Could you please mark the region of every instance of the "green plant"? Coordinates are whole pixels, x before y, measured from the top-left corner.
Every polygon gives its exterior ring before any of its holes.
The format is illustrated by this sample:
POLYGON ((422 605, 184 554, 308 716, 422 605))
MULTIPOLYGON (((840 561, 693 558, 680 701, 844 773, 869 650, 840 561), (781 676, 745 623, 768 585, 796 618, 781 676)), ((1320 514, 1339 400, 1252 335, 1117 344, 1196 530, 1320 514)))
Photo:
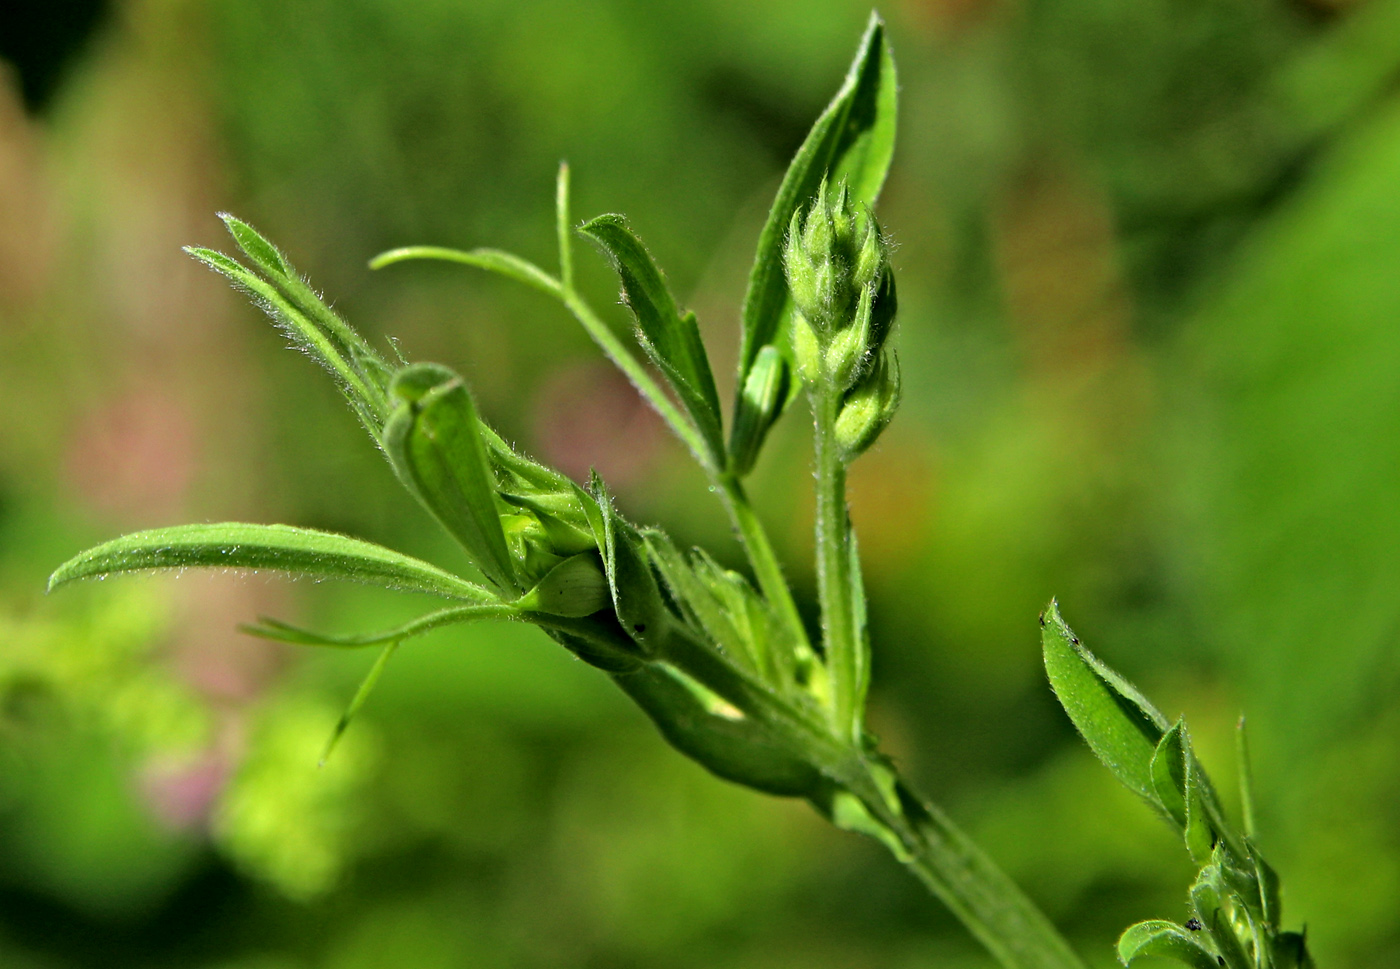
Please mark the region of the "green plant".
MULTIPOLYGON (((804 798, 837 826, 876 837, 917 875, 1003 964, 1022 969, 1067 969, 1083 965, 1045 917, 947 817, 908 788, 863 725, 870 652, 860 558, 845 506, 846 468, 879 437, 899 406, 899 367, 888 341, 897 307, 885 239, 872 211, 893 155, 897 82, 881 22, 873 18, 843 86, 815 124, 784 178, 760 238, 744 306, 737 394, 726 438, 716 385, 694 315, 681 310, 651 256, 620 215, 604 215, 572 227, 568 168, 560 168, 556 199, 560 270, 557 277, 505 251, 412 247, 383 254, 374 268, 416 258, 454 261, 514 278, 560 301, 690 449, 720 496, 744 546, 757 585, 698 550, 681 550, 662 531, 623 520, 598 475, 585 488, 517 451, 482 421, 464 380, 437 363, 391 363, 325 304, 278 249, 238 218, 222 217, 252 268, 213 250, 188 251, 251 295, 299 347, 328 370, 405 487, 468 553, 480 582, 356 538, 280 525, 193 525, 135 533, 91 549, 59 567, 49 585, 119 572, 196 566, 271 570, 358 581, 437 596, 449 604, 397 628, 356 636, 325 636, 266 619, 246 628, 251 634, 294 643, 383 649, 331 739, 334 744, 402 641, 433 629, 490 618, 527 621, 615 680, 673 745, 717 775, 767 793, 804 798), (814 417, 820 638, 814 642, 744 488, 770 428, 804 391, 814 417), (661 379, 599 317, 573 287, 573 232, 593 241, 617 270, 643 353, 661 379)), ((1148 921, 1128 930, 1118 948, 1124 961, 1161 954, 1193 966, 1308 966, 1300 936, 1279 932, 1276 881, 1250 842, 1230 830, 1184 733, 1082 649, 1052 607, 1045 621, 1046 663, 1052 682, 1076 725, 1115 773, 1180 828, 1203 871, 1191 895, 1195 917, 1184 926, 1148 921)))

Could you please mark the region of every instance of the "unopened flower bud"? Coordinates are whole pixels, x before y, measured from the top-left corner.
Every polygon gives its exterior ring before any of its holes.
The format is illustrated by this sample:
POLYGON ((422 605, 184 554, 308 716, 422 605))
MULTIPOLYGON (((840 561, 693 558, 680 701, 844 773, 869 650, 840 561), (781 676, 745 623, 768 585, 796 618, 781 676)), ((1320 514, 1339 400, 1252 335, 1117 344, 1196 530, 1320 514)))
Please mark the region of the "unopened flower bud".
MULTIPOLYGON (((882 279, 888 274, 887 245, 868 207, 852 201, 844 183, 834 191, 824 181, 818 195, 806 212, 793 215, 783 256, 790 291, 797 307, 823 348, 839 340, 839 335, 857 323, 864 292, 874 286, 872 308, 886 290, 882 279)), ((864 360, 880 345, 867 342, 853 357, 847 348, 840 351, 838 368, 848 375, 837 382, 858 378, 864 360)), ((869 332, 888 332, 889 312, 877 324, 871 316, 869 332)))
POLYGON ((897 361, 892 361, 882 352, 874 366, 861 382, 848 393, 835 423, 835 439, 844 460, 849 462, 869 448, 892 420, 900 399, 900 376, 897 361))
POLYGON ((514 604, 523 610, 573 618, 584 617, 611 606, 612 602, 608 583, 597 552, 584 552, 566 559, 550 570, 537 585, 518 599, 514 604))

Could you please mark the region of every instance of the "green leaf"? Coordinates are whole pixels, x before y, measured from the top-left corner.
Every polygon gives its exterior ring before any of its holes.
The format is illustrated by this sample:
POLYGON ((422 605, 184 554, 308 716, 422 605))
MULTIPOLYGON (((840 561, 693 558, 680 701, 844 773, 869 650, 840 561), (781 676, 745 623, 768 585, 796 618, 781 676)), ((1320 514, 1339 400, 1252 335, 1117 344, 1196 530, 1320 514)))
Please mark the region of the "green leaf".
POLYGON ((732 473, 742 477, 752 470, 768 432, 781 415, 790 398, 791 368, 776 347, 767 344, 759 352, 737 400, 729 446, 729 468, 732 473))
POLYGON ((291 644, 346 648, 359 648, 399 642, 446 626, 484 620, 519 618, 519 611, 514 605, 499 603, 452 607, 432 612, 397 627, 373 633, 336 635, 316 633, 272 618, 260 617, 257 623, 239 625, 240 631, 252 636, 291 644))
POLYGON ((636 320, 644 350, 665 375, 688 413, 703 435, 715 467, 722 467, 724 450, 719 403, 712 372, 694 315, 680 312, 655 261, 620 215, 610 214, 596 217, 578 230, 599 245, 620 277, 625 300, 636 320))
POLYGON ((329 532, 278 525, 221 523, 177 526, 137 532, 94 547, 61 565, 49 579, 49 591, 74 580, 124 572, 202 567, 227 569, 268 570, 326 578, 341 578, 384 587, 482 603, 498 602, 490 592, 432 565, 375 544, 329 532))
POLYGON ((339 719, 324 749, 318 766, 324 766, 352 720, 362 707, 383 673, 388 661, 397 650, 400 644, 397 640, 387 644, 361 683, 349 706, 339 719))
POLYGON ((1185 843, 1194 861, 1198 864, 1204 864, 1210 859, 1217 840, 1212 817, 1205 800, 1209 794, 1202 770, 1187 741, 1184 747, 1183 760, 1185 772, 1184 798, 1186 809, 1186 822, 1184 828, 1185 843))
POLYGON ((409 260, 440 260, 473 266, 523 283, 554 297, 561 298, 562 291, 559 281, 528 261, 508 252, 490 248, 480 248, 468 251, 434 246, 409 246, 386 251, 373 258, 368 265, 373 270, 409 260))
POLYGON ((268 240, 249 225, 226 212, 221 212, 217 215, 224 223, 240 248, 263 272, 276 278, 284 278, 295 275, 295 271, 282 253, 268 240))
MULTIPOLYGON (((336 378, 362 423, 374 436, 378 435, 387 413, 384 389, 387 367, 350 328, 317 300, 312 300, 324 314, 335 320, 338 330, 330 333, 273 284, 265 280, 225 254, 201 247, 184 247, 187 253, 228 278, 263 310, 292 342, 319 363, 336 378), (341 334, 350 334, 349 343, 341 334)), ((291 278, 309 293, 309 288, 294 275, 281 278, 284 283, 291 278)))
POLYGON ((886 43, 883 22, 874 13, 841 89, 813 126, 787 170, 762 231, 743 306, 743 332, 739 364, 740 394, 761 347, 778 342, 792 310, 783 268, 782 249, 793 213, 814 198, 824 177, 836 186, 844 181, 853 200, 873 206, 883 184, 893 153, 896 125, 897 91, 893 58, 886 43))
POLYGON ((1179 720, 1163 736, 1155 749, 1150 766, 1153 788, 1160 804, 1181 829, 1186 829, 1188 812, 1185 794, 1187 785, 1186 774, 1186 755, 1183 743, 1184 721, 1179 720))
POLYGON ((1151 765, 1158 744, 1171 725, 1135 688, 1086 649, 1062 619, 1056 602, 1052 600, 1041 619, 1044 661, 1050 683, 1067 714, 1097 756, 1121 782, 1153 804, 1160 806, 1154 785, 1151 765))
POLYGON ((1120 938, 1117 946, 1119 958, 1125 966, 1131 967, 1137 959, 1146 956, 1158 956, 1175 961, 1192 969, 1219 969, 1215 957, 1195 940, 1187 929, 1170 921, 1160 920, 1149 920, 1132 926, 1126 930, 1120 938))
POLYGON ((474 563, 496 587, 518 594, 517 578, 500 520, 495 489, 495 479, 488 464, 476 408, 463 380, 447 368, 430 363, 403 367, 395 377, 390 391, 398 403, 384 429, 383 442, 387 456, 404 484, 464 548, 474 563))

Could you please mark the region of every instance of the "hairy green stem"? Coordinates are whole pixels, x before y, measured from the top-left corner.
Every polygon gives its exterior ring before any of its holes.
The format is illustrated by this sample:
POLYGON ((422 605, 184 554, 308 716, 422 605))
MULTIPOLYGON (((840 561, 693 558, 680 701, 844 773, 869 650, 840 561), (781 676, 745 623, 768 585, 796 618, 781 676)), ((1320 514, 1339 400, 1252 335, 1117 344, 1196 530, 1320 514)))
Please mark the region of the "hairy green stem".
POLYGON ((808 644, 807 634, 790 587, 784 575, 776 554, 761 521, 756 514, 738 477, 728 472, 715 475, 714 482, 745 549, 761 592, 785 624, 798 643, 808 644))
POLYGON ((816 562, 826 664, 831 677, 831 717, 838 735, 858 745, 861 732, 859 644, 854 625, 855 605, 852 601, 849 527, 846 503, 846 466, 839 453, 835 439, 835 424, 840 404, 840 394, 832 387, 825 385, 816 388, 810 396, 815 426, 816 528, 816 562))
POLYGON ((1008 969, 1086 969, 1085 965, 1046 916, 994 862, 938 808, 922 800, 901 780, 895 785, 897 807, 881 794, 872 776, 858 794, 875 817, 896 837, 906 856, 902 860, 914 875, 959 918, 972 934, 1008 969))

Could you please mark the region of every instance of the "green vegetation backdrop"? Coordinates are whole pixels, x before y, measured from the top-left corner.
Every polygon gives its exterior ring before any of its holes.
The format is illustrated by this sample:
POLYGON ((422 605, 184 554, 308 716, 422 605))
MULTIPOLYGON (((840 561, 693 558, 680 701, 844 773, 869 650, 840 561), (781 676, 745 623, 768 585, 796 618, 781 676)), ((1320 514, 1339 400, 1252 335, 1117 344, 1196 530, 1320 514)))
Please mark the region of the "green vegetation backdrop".
MULTIPOLYGON (((726 786, 671 751, 623 696, 528 627, 501 625, 438 634, 406 646, 324 770, 315 761, 371 656, 286 649, 236 634, 234 624, 262 612, 344 631, 390 625, 415 607, 359 588, 204 574, 92 584, 46 600, 44 578, 72 552, 123 531, 193 520, 281 521, 357 534, 447 564, 458 554, 404 501, 332 386, 180 245, 222 243, 216 210, 232 209, 276 239, 359 328, 460 370, 502 433, 576 476, 597 465, 628 514, 740 561, 720 512, 676 445, 557 305, 518 287, 442 265, 369 273, 369 256, 404 242, 500 246, 549 262, 554 169, 570 160, 577 216, 625 210, 702 322, 721 380, 730 379, 745 271, 778 176, 844 69, 869 8, 856 2, 377 0, 137 0, 101 5, 74 1, 0 16, 7 70, 0 78, 0 446, 0 965, 19 968, 356 969, 374 967, 988 967, 988 956, 876 846, 829 830, 803 807, 726 786)), ((1286 878, 1290 922, 1307 922, 1318 965, 1338 969, 1400 963, 1400 127, 1400 0, 900 0, 883 12, 902 72, 900 142, 880 213, 896 244, 905 407, 851 480, 877 644, 871 718, 887 749, 1044 905, 1093 965, 1113 965, 1111 943, 1128 922, 1181 912, 1191 870, 1174 838, 1096 763, 1053 701, 1040 665, 1036 611, 1056 594, 1100 655, 1193 725, 1199 750, 1227 791, 1234 719, 1249 714, 1264 848, 1286 878)), ((811 610, 809 461, 798 407, 758 469, 752 491, 811 610)), ((581 285, 603 306, 615 298, 609 269, 580 246, 581 285)))

